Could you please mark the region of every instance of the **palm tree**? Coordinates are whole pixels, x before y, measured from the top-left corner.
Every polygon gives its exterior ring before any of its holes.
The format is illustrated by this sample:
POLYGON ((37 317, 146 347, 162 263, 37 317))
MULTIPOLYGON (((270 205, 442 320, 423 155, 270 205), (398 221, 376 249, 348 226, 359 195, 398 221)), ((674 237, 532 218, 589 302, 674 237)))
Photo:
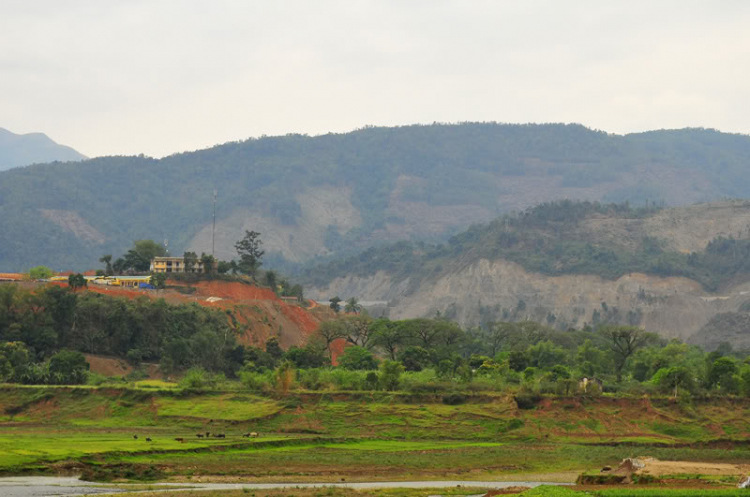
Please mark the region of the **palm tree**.
POLYGON ((362 311, 362 306, 360 305, 359 304, 357 299, 353 297, 346 302, 345 308, 345 312, 350 313, 358 314, 362 311))

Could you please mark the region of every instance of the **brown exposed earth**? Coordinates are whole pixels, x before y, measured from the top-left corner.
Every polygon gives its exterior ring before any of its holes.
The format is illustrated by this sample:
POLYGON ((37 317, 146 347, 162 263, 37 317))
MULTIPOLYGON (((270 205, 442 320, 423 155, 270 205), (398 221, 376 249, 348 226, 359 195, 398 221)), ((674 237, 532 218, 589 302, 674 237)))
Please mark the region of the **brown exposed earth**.
MULTIPOLYGON (((285 302, 269 289, 242 282, 202 281, 189 283, 169 280, 167 290, 128 289, 119 287, 90 284, 84 291, 131 299, 141 298, 162 299, 173 305, 194 303, 201 306, 231 311, 239 328, 238 341, 243 344, 262 347, 269 338, 276 337, 284 348, 303 345, 316 330, 321 322, 334 319, 335 315, 330 308, 308 302, 309 308, 293 303, 285 302)), ((127 365, 101 363, 102 372, 112 370, 114 374, 127 374, 127 365)), ((50 283, 67 288, 67 283, 50 283)))

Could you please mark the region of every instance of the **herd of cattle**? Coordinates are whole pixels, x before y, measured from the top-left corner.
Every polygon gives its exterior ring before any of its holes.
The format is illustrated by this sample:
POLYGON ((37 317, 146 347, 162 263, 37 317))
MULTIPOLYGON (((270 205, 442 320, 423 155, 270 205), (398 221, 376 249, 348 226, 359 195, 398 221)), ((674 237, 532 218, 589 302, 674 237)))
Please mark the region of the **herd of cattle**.
MULTIPOLYGON (((258 438, 259 434, 256 432, 250 432, 242 434, 242 437, 249 438, 258 438)), ((204 433, 197 433, 196 437, 200 439, 204 438, 208 439, 212 436, 211 432, 206 432, 204 433)), ((213 436, 215 438, 219 438, 223 439, 227 436, 223 433, 214 433, 213 436)), ((178 437, 173 440, 184 443, 186 438, 178 437)), ((153 441, 151 437, 146 437, 145 441, 149 442, 153 441)), ((135 440, 139 439, 138 434, 132 436, 135 440)))

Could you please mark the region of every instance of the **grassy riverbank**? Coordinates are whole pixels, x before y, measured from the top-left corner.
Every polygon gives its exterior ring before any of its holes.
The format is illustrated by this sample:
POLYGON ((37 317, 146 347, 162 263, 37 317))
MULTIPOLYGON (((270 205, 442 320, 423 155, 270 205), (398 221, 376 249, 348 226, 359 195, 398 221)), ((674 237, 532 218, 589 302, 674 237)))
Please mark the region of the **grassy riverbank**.
POLYGON ((574 481, 579 473, 617 464, 625 457, 648 455, 663 460, 719 462, 738 464, 750 460, 750 447, 744 442, 750 430, 750 402, 734 399, 674 403, 667 399, 619 398, 543 398, 527 409, 519 409, 512 397, 485 395, 467 396, 461 405, 445 405, 438 396, 391 393, 304 392, 284 397, 265 397, 239 392, 192 392, 166 388, 157 391, 105 388, 34 388, 7 386, 0 388, 0 474, 82 473, 97 480, 245 481, 363 481, 445 479, 574 481), (259 438, 242 437, 248 432, 259 432, 259 438))

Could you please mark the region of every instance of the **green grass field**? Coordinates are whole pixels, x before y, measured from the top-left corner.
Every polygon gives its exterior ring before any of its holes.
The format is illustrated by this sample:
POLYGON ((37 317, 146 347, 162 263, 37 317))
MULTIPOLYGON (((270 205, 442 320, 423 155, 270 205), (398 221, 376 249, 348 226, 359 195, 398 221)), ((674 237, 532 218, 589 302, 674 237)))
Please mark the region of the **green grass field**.
POLYGON ((744 442, 750 433, 750 402, 736 399, 681 405, 664 400, 624 399, 544 399, 533 409, 519 411, 510 397, 479 395, 460 405, 444 405, 439 397, 398 394, 303 393, 276 399, 242 392, 191 393, 159 385, 154 388, 92 388, 0 387, 0 471, 3 475, 87 471, 99 479, 130 479, 188 481, 195 478, 253 479, 259 481, 364 481, 426 479, 574 481, 580 473, 618 464, 623 458, 647 455, 665 460, 743 463, 750 460, 750 447, 744 442), (206 432, 226 434, 226 438, 196 437, 206 432), (260 432, 259 439, 242 437, 246 432, 260 432))

